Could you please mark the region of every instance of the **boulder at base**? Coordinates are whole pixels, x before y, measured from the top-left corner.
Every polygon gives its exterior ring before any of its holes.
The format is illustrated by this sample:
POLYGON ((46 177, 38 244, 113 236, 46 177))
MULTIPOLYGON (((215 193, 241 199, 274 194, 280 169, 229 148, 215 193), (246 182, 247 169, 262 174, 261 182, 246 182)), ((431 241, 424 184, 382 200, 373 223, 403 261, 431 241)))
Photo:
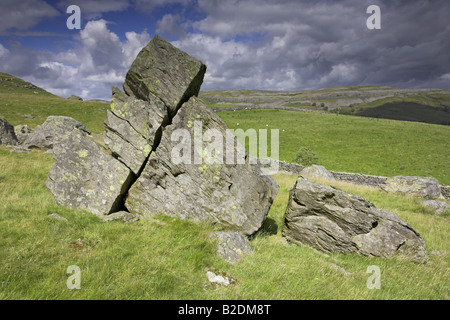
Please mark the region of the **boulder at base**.
POLYGON ((196 98, 192 98, 181 107, 170 125, 165 128, 159 145, 154 154, 151 155, 147 164, 141 175, 129 191, 125 206, 131 211, 144 216, 151 216, 159 214, 195 221, 204 221, 222 226, 226 230, 239 231, 249 236, 259 229, 267 215, 276 193, 266 179, 274 179, 261 175, 260 167, 244 162, 248 155, 216 113, 196 98), (242 164, 237 163, 238 154, 235 150, 242 150, 242 164), (232 153, 234 158, 226 157, 224 148, 232 153), (201 137, 196 140, 197 134, 201 137))
POLYGON ((289 241, 300 244, 305 244, 322 251, 360 254, 367 256, 391 257, 398 256, 419 263, 427 262, 427 255, 424 241, 420 236, 411 226, 389 211, 377 209, 374 205, 363 197, 345 192, 335 188, 319 184, 303 177, 299 177, 290 193, 288 205, 285 214, 285 222, 283 232, 284 237, 289 241))
POLYGON ((95 142, 84 132, 75 128, 55 145, 53 154, 55 162, 50 172, 46 185, 50 190, 58 204, 73 209, 85 209, 99 216, 119 211, 123 208, 123 197, 134 177, 128 168, 119 161, 109 155, 106 150, 95 142))
POLYGON ((72 118, 64 116, 49 116, 43 124, 35 128, 32 133, 28 134, 25 140, 22 145, 25 147, 30 148, 52 149, 54 145, 62 140, 76 128, 77 129, 85 133, 90 134, 90 132, 83 124, 76 120, 72 118))

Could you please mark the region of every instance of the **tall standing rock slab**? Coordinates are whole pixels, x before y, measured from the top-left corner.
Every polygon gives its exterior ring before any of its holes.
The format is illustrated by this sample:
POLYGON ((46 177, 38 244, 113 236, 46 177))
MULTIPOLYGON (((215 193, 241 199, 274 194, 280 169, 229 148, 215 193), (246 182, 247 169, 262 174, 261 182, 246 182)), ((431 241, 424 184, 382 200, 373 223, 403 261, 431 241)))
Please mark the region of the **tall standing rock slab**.
POLYGON ((8 122, 3 118, 0 115, 0 145, 16 145, 18 144, 18 140, 15 134, 14 127, 8 122))
POLYGON ((206 66, 200 61, 190 56, 186 53, 178 49, 165 40, 158 36, 155 36, 146 47, 142 49, 131 66, 126 76, 124 87, 125 92, 130 96, 134 96, 139 99, 144 100, 148 100, 152 97, 157 97, 162 100, 167 107, 172 118, 181 105, 193 96, 197 96, 201 86, 206 69, 206 66))
POLYGON ((377 209, 372 203, 360 196, 314 182, 303 177, 299 177, 290 193, 288 205, 285 214, 285 222, 283 233, 287 240, 296 243, 309 245, 321 251, 348 253, 355 253, 367 256, 391 257, 400 256, 418 263, 423 263, 427 261, 427 255, 424 241, 420 236, 411 226, 389 211, 377 209))
POLYGON ((54 148, 53 154, 55 162, 50 172, 46 185, 50 190, 58 204, 73 209, 84 209, 101 216, 123 209, 123 198, 131 183, 134 179, 133 175, 128 168, 119 161, 109 155, 106 150, 95 142, 84 132, 75 128, 62 139, 54 148))
POLYGON ((166 107, 160 99, 152 97, 147 101, 128 96, 116 88, 113 88, 113 101, 111 105, 111 110, 108 110, 107 119, 105 122, 106 134, 105 143, 114 155, 137 175, 150 153, 159 141, 163 127, 169 121, 166 107))
POLYGON ((204 221, 221 225, 225 230, 239 231, 246 235, 252 234, 260 228, 267 215, 276 193, 266 179, 274 178, 262 176, 258 167, 248 164, 239 164, 235 161, 228 162, 225 156, 226 151, 221 148, 212 148, 212 142, 223 141, 220 145, 233 152, 243 149, 233 134, 226 144, 227 130, 226 126, 218 116, 198 99, 192 98, 181 107, 170 125, 165 128, 159 146, 149 160, 141 175, 129 191, 125 206, 130 210, 144 216, 159 214, 195 221, 204 221), (196 135, 200 133, 201 138, 209 133, 215 133, 214 139, 195 140, 196 135), (208 157, 217 151, 216 162, 208 157), (184 159, 175 160, 178 155, 184 159))

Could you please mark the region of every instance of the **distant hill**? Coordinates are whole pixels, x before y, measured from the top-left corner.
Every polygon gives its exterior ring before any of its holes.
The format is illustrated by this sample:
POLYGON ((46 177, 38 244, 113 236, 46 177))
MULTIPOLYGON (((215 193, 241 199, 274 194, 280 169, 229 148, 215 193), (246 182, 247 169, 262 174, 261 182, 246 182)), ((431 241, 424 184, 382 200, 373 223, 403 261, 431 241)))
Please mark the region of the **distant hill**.
POLYGON ((43 89, 33 84, 6 73, 0 73, 0 113, 11 125, 25 124, 32 128, 43 123, 49 115, 62 115, 71 117, 83 123, 94 133, 98 133, 103 131, 103 121, 106 117, 106 111, 109 107, 109 102, 101 100, 95 101, 85 101, 66 99, 50 93, 43 89))
POLYGON ((200 91, 200 97, 208 102, 211 107, 218 108, 224 107, 271 108, 281 108, 285 107, 353 115, 369 117, 414 121, 436 124, 450 125, 450 90, 432 89, 401 89, 377 86, 344 86, 340 87, 329 87, 317 90, 280 91, 260 90, 242 90, 238 89, 206 91, 200 91))
POLYGON ((56 96, 33 84, 11 75, 7 73, 0 73, 0 93, 19 94, 31 94, 40 95, 38 94, 49 96, 56 96))

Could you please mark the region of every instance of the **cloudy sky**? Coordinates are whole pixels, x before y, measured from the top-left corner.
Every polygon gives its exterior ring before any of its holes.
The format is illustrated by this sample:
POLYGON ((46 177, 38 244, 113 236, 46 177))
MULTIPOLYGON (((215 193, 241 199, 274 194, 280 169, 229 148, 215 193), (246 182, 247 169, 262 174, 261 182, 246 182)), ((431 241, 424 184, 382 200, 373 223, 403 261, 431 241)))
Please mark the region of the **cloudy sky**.
POLYGON ((0 72, 7 72, 31 82, 51 92, 64 97, 75 94, 87 99, 100 98, 110 100, 112 86, 121 87, 126 73, 138 52, 155 34, 159 34, 176 46, 203 61, 209 67, 201 90, 240 88, 248 89, 296 90, 345 85, 383 85, 404 88, 450 88, 450 0, 280 0, 97 0, 0 0, 0 72), (369 5, 378 5, 381 10, 381 30, 369 30, 365 23, 371 15, 366 12, 369 5), (66 22, 71 15, 66 12, 68 5, 77 4, 81 10, 81 29, 67 29, 66 22))

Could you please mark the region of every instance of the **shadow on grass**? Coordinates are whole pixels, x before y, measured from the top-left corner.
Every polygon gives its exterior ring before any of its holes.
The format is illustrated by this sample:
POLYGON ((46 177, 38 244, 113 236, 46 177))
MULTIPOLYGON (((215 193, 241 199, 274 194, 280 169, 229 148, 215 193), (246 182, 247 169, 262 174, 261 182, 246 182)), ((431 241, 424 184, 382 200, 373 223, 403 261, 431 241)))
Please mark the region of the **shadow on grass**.
POLYGON ((274 219, 270 218, 266 218, 261 227, 256 233, 249 237, 252 239, 258 236, 266 237, 274 235, 276 235, 278 231, 278 227, 279 227, 274 219))

